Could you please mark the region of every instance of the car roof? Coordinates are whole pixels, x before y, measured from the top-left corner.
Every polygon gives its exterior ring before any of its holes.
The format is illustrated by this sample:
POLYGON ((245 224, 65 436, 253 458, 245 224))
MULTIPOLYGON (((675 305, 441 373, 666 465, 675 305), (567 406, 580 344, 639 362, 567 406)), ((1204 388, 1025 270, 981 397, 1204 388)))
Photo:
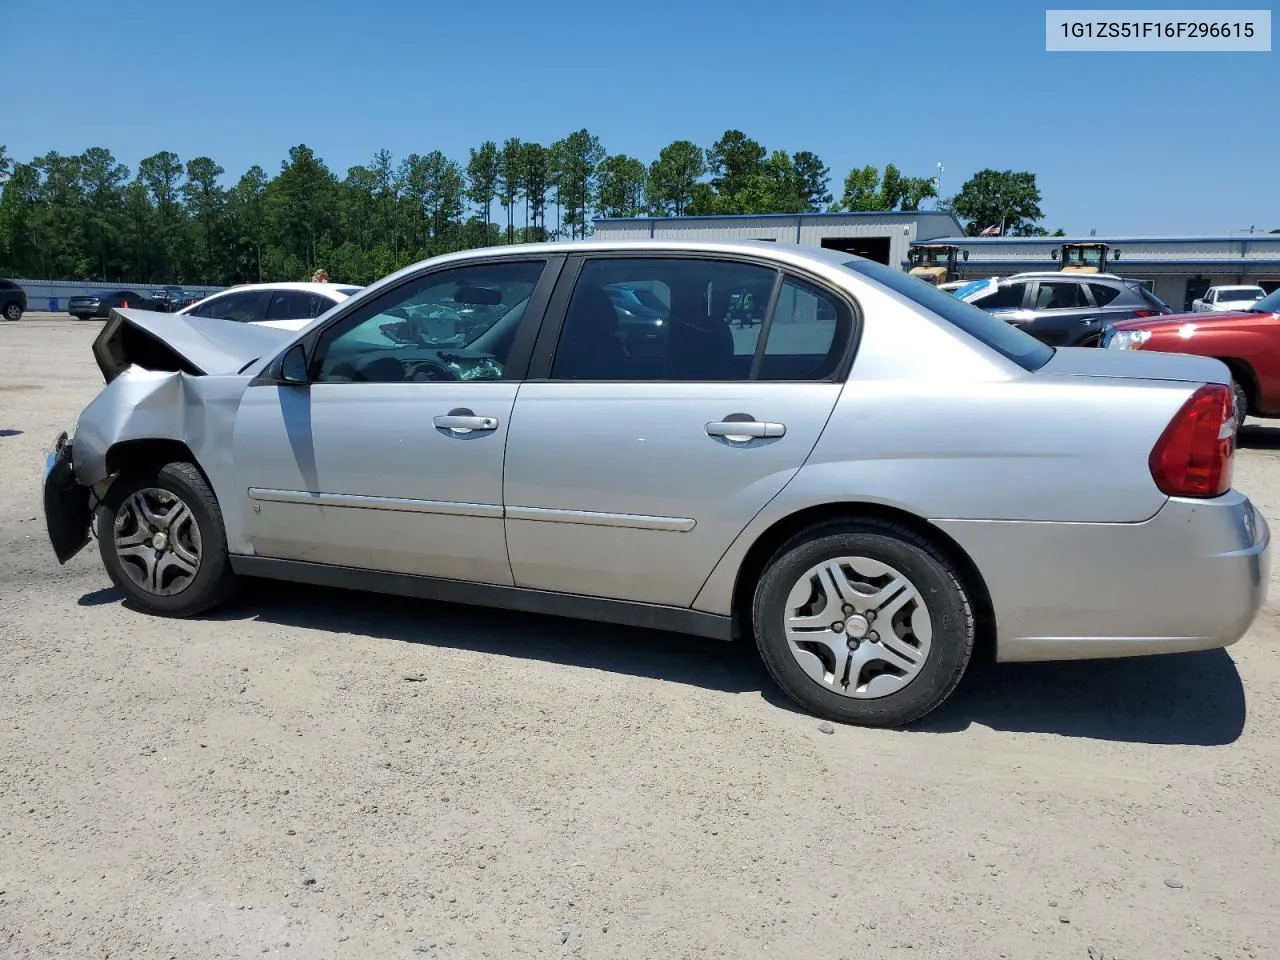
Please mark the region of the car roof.
POLYGON ((1125 283, 1130 282, 1136 282, 1115 274, 1105 273, 1092 274, 1052 271, 1029 271, 1010 275, 1002 279, 1008 280, 1019 279, 1050 279, 1083 282, 1094 282, 1099 280, 1125 283))
POLYGON ((332 294, 343 296, 349 296, 344 289, 359 288, 360 284, 346 284, 330 282, 326 283, 282 281, 280 282, 271 282, 235 285, 210 296, 233 292, 238 292, 260 290, 269 290, 273 291, 286 290, 332 294))
POLYGON ((1221 291, 1244 290, 1248 290, 1250 291, 1263 289, 1258 285, 1217 285, 1211 288, 1221 291))

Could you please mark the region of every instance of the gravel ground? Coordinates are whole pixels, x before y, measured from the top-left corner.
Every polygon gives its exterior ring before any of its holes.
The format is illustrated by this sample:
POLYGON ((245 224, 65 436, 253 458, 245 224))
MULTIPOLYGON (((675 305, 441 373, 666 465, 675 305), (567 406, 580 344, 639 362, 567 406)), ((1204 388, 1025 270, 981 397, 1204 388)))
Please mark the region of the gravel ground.
MULTIPOLYGON (((88 348, 98 323, 34 319, 0 326, 0 957, 176 957, 925 957, 1108 960, 1273 957, 1280 942, 1277 601, 1268 604, 1250 635, 1230 650, 1123 662, 990 666, 973 671, 949 704, 910 731, 833 730, 791 709, 770 684, 750 648, 548 618, 275 585, 256 585, 228 612, 189 623, 148 618, 123 607, 91 549, 59 568, 46 544, 38 488, 45 449, 102 385, 88 348)), ((1280 425, 1247 427, 1236 482, 1280 528, 1280 425)))

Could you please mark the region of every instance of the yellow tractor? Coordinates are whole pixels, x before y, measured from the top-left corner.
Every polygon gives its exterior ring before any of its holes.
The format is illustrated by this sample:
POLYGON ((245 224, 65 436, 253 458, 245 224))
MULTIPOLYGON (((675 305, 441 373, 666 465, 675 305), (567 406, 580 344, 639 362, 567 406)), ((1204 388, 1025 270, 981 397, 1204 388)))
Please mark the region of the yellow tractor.
POLYGON ((1109 260, 1119 259, 1119 252, 1111 253, 1109 244, 1101 242, 1063 243, 1061 248, 1055 252, 1054 257, 1059 261, 1059 271, 1064 272, 1096 274, 1108 272, 1109 260))
MULTIPOLYGON (((912 246, 908 253, 909 275, 919 278, 935 286, 954 281, 958 278, 957 266, 958 248, 950 244, 917 244, 912 246)), ((962 258, 968 260, 968 252, 964 251, 962 258)))

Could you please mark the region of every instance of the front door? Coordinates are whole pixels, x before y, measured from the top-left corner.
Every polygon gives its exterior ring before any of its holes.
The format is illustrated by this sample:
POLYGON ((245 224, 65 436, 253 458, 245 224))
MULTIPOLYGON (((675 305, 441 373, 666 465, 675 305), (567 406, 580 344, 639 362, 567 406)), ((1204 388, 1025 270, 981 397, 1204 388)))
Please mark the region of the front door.
POLYGON ((1034 300, 1030 308, 1033 312, 1033 319, 1026 329, 1043 342, 1052 346, 1075 346, 1083 344, 1098 337, 1101 329, 1100 312, 1094 304, 1087 290, 1087 284, 1077 280, 1039 280, 1034 289, 1034 300))
POLYGON ((510 585, 501 502, 504 450, 519 379, 509 368, 517 330, 537 320, 546 291, 538 285, 547 264, 542 260, 471 265, 434 271, 404 283, 340 316, 311 340, 308 384, 256 385, 246 391, 237 416, 233 447, 252 547, 260 556, 510 585))
POLYGON ((612 256, 585 258, 575 280, 568 267, 535 351, 535 364, 517 399, 508 443, 505 490, 508 547, 517 586, 687 607, 736 535, 798 471, 813 448, 839 395, 853 324, 853 310, 843 298, 815 284, 753 263, 729 260, 612 256), (605 290, 616 282, 647 290, 664 303, 668 328, 661 357, 631 357, 618 333, 619 319, 605 290), (765 305, 762 324, 731 326, 732 308, 745 296, 765 305))

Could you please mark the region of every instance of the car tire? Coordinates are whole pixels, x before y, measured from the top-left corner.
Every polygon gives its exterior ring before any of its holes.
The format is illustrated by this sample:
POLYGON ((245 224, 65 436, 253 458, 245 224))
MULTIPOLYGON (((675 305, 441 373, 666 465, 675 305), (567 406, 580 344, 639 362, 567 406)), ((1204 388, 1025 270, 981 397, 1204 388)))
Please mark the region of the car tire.
POLYGON ((23 310, 19 303, 12 302, 5 305, 3 313, 4 318, 8 321, 16 321, 20 320, 23 314, 23 310))
POLYGON ((1243 428, 1248 412, 1249 403, 1247 390, 1239 381, 1233 378, 1231 384, 1236 416, 1236 427, 1237 433, 1243 428))
POLYGON ((843 723, 882 727, 902 726, 923 717, 946 700, 958 685, 972 656, 976 630, 973 609, 963 579, 953 563, 929 540, 901 524, 880 520, 843 521, 810 529, 793 537, 777 551, 755 587, 752 609, 752 625, 760 655, 772 678, 792 700, 816 716, 843 723), (834 567, 844 573, 843 582, 833 585, 842 598, 832 601, 825 572, 834 567), (888 623, 876 614, 888 613, 888 623))
POLYGON ((194 616, 212 609, 229 597, 237 581, 230 567, 226 537, 220 506, 198 467, 188 462, 172 462, 123 474, 111 485, 98 512, 97 531, 102 561, 113 584, 135 605, 147 613, 178 618, 194 616))

